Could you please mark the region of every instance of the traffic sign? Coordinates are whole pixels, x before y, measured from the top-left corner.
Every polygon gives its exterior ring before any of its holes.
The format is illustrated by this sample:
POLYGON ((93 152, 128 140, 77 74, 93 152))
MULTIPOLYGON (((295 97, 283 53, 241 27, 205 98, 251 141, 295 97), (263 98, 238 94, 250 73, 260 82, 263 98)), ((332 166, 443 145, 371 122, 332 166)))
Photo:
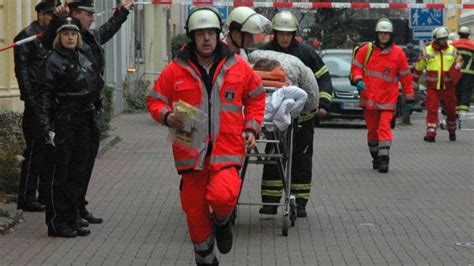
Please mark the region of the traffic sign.
POLYGON ((414 28, 413 31, 413 39, 416 40, 424 41, 431 40, 432 38, 432 30, 430 29, 420 29, 414 28))
POLYGON ((431 28, 439 27, 444 25, 444 9, 428 9, 414 8, 410 8, 410 28, 431 28))

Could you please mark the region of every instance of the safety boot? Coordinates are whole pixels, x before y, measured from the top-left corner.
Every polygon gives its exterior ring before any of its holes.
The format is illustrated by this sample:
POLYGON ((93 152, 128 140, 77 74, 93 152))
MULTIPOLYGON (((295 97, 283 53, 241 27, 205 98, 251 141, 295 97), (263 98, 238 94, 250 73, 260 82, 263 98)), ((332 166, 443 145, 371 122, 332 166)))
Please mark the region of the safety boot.
POLYGON ((297 217, 307 217, 307 214, 305 206, 301 204, 300 204, 296 206, 298 207, 296 209, 297 215, 297 217))
POLYGON ((425 135, 427 136, 424 136, 423 140, 427 142, 435 142, 435 137, 430 135, 425 135))
POLYGON ((449 133, 449 140, 452 141, 456 141, 456 134, 454 133, 449 133))
POLYGON ((79 210, 80 217, 84 219, 90 224, 101 224, 103 221, 103 219, 95 216, 90 212, 86 209, 84 208, 79 210))
POLYGON ((389 170, 389 157, 387 156, 380 156, 378 157, 379 165, 378 171, 381 173, 387 173, 389 170))
POLYGON ((377 159, 373 160, 372 161, 372 165, 374 170, 375 170, 379 169, 380 165, 380 164, 377 159))
POLYGON ((48 227, 48 236, 52 237, 56 237, 73 238, 78 236, 78 232, 75 230, 64 224, 63 225, 59 225, 48 227))
POLYGON ((225 254, 229 252, 232 248, 233 238, 230 221, 228 221, 224 224, 218 224, 218 223, 214 217, 214 233, 217 244, 218 250, 219 250, 221 254, 225 254))
POLYGON ((261 214, 272 215, 276 215, 278 210, 278 206, 268 205, 264 205, 260 208, 259 213, 261 214))

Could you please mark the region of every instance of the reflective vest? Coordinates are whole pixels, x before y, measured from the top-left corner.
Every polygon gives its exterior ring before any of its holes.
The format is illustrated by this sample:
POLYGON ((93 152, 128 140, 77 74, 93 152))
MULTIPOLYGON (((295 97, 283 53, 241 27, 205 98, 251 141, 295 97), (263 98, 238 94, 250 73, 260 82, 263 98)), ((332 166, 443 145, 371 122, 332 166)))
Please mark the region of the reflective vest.
POLYGON ((189 60, 178 58, 164 69, 147 98, 148 109, 154 119, 163 124, 168 113, 172 111, 174 103, 181 100, 197 108, 205 113, 206 119, 201 123, 195 123, 192 133, 187 133, 181 130, 176 130, 176 136, 172 146, 176 169, 180 172, 191 170, 202 170, 210 142, 212 142, 212 150, 210 155, 211 169, 220 169, 230 165, 241 166, 245 153, 243 140, 241 135, 243 130, 250 130, 258 134, 264 116, 265 92, 259 77, 254 74, 250 66, 240 56, 231 56, 220 61, 214 79, 213 88, 209 97, 205 86, 200 77, 198 68, 189 60))
POLYGON ((414 77, 417 81, 422 72, 426 69, 426 84, 428 88, 445 89, 446 85, 453 86, 450 82, 451 82, 448 72, 453 64, 457 62, 462 63, 462 58, 455 47, 449 44, 445 49, 439 51, 433 48, 432 44, 424 48, 422 52, 418 61, 415 66, 415 70, 414 77))
POLYGON ((461 39, 456 40, 451 43, 455 48, 457 48, 460 54, 463 58, 464 63, 462 69, 461 67, 461 72, 465 74, 467 74, 474 75, 474 64, 473 60, 474 54, 474 41, 465 38, 461 38, 461 39))
POLYGON ((351 70, 352 79, 356 82, 363 79, 366 89, 360 95, 359 106, 372 110, 395 110, 399 94, 399 80, 401 83, 405 94, 414 94, 412 80, 412 76, 404 53, 401 48, 394 44, 383 50, 376 46, 372 47, 372 53, 367 61, 366 59, 369 49, 369 45, 362 46, 356 55, 352 63, 351 70))

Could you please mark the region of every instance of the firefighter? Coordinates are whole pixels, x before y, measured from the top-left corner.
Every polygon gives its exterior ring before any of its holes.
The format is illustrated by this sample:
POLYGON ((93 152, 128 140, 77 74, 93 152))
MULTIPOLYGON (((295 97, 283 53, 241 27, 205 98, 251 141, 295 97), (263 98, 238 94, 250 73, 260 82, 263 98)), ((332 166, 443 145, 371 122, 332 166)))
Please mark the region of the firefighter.
MULTIPOLYGON (((51 38, 54 34, 61 16, 69 15, 74 19, 79 21, 81 26, 81 34, 83 42, 82 50, 87 58, 95 65, 101 75, 104 75, 105 61, 104 50, 102 46, 106 43, 120 30, 121 26, 127 19, 130 12, 134 7, 134 0, 125 0, 121 6, 117 8, 112 17, 104 24, 96 29, 91 29, 92 23, 95 21, 94 14, 96 10, 94 6, 94 0, 69 0, 67 9, 61 6, 56 10, 57 17, 52 20, 50 27, 46 30, 44 40, 47 47, 51 45, 51 38)), ((96 117, 94 125, 91 131, 90 144, 90 149, 91 155, 87 173, 84 176, 80 185, 80 194, 78 206, 79 217, 86 219, 80 222, 85 225, 88 223, 97 224, 102 223, 103 219, 96 216, 87 210, 86 206, 88 202, 86 199, 86 194, 91 177, 96 157, 99 149, 100 135, 99 119, 102 103, 100 93, 103 87, 96 89, 97 95, 95 95, 96 117)))
POLYGON ((57 30, 57 34, 53 43, 53 49, 40 67, 39 76, 41 81, 37 109, 41 134, 46 141, 46 154, 53 162, 50 202, 46 203, 46 223, 48 227, 48 235, 56 237, 72 237, 89 235, 90 231, 80 226, 77 220, 77 204, 79 197, 81 180, 86 173, 90 157, 90 133, 93 127, 93 122, 95 114, 94 96, 99 88, 103 85, 103 81, 96 66, 89 61, 80 49, 82 42, 79 31, 80 25, 73 23, 72 18, 68 17, 57 30))
MULTIPOLYGON (((295 38, 298 27, 298 22, 295 16, 289 12, 283 11, 275 15, 272 20, 272 26, 274 34, 274 38, 272 42, 266 44, 261 48, 264 50, 270 50, 290 54, 298 58, 307 66, 312 70, 317 80, 319 88, 319 106, 317 110, 301 114, 298 120, 299 126, 298 130, 296 131, 293 157, 291 193, 296 197, 298 217, 307 217, 306 206, 310 193, 312 177, 312 163, 314 132, 314 120, 316 115, 321 118, 325 116, 329 110, 332 98, 332 85, 328 68, 314 50, 313 48, 307 45, 297 42, 295 38)), ((262 184, 262 202, 278 202, 281 194, 281 189, 283 185, 277 171, 267 171, 264 175, 265 180, 262 184)), ((276 213, 276 206, 265 205, 260 209, 260 213, 267 214, 272 214, 276 213)))
MULTIPOLYGON (((39 84, 37 73, 38 68, 41 62, 47 55, 48 51, 44 47, 38 39, 34 41, 14 48, 15 73, 17 78, 21 95, 20 99, 24 101, 24 110, 22 122, 22 126, 26 147, 23 155, 25 159, 22 163, 21 169, 19 190, 17 200, 17 209, 25 211, 41 212, 45 210, 44 204, 47 200, 48 182, 44 171, 40 170, 42 166, 43 158, 43 141, 37 136, 40 136, 38 129, 36 113, 36 96, 39 84), (36 193, 39 189, 39 201, 37 200, 36 193)), ((54 9, 58 3, 54 0, 43 0, 34 7, 37 13, 37 19, 19 33, 14 40, 15 42, 42 32, 48 25, 52 18, 54 9)))
POLYGON ((456 93, 457 105, 456 109, 457 115, 459 120, 462 121, 462 116, 468 112, 469 112, 469 108, 472 89, 474 86, 474 64, 473 60, 474 52, 474 41, 470 40, 469 37, 471 33, 469 28, 465 26, 461 26, 458 33, 460 38, 456 40, 451 43, 459 52, 463 58, 464 65, 461 69, 462 74, 461 78, 456 86, 456 93))
POLYGON ((228 29, 228 36, 224 41, 233 52, 241 56, 248 61, 247 50, 254 42, 255 36, 268 29, 271 25, 270 21, 265 17, 257 13, 252 9, 248 7, 238 7, 233 9, 226 22, 228 29))
POLYGON ((253 72, 249 64, 239 56, 235 55, 224 43, 218 40, 221 29, 221 19, 217 10, 211 7, 201 7, 191 11, 186 22, 186 32, 191 41, 184 47, 175 60, 164 69, 147 99, 148 110, 157 122, 175 130, 176 136, 172 145, 176 169, 181 176, 180 195, 182 207, 186 215, 190 237, 194 245, 196 265, 218 265, 218 261, 213 250, 214 236, 219 250, 223 255, 231 250, 233 238, 229 219, 236 205, 241 183, 238 171, 243 161, 246 151, 254 147, 263 117, 266 96, 259 77, 253 72), (201 123, 194 122, 192 127, 184 127, 184 122, 190 118, 184 118, 172 107, 181 101, 199 108, 204 117, 201 123))
POLYGON ((402 49, 393 42, 393 25, 391 21, 387 19, 381 19, 376 23, 375 34, 376 39, 372 46, 366 45, 362 46, 355 56, 351 69, 351 74, 358 90, 360 94, 360 100, 359 104, 364 110, 364 116, 368 131, 367 137, 369 150, 373 160, 372 163, 373 169, 377 169, 382 173, 387 173, 389 169, 389 152, 391 147, 392 139, 391 122, 395 113, 399 91, 399 79, 402 84, 407 104, 406 109, 413 109, 414 97, 414 93, 411 72, 405 55, 402 49), (365 58, 369 54, 368 62, 365 58), (369 51, 369 47, 372 47, 372 51, 369 51))
POLYGON ((425 104, 427 111, 426 123, 427 127, 426 134, 423 141, 430 142, 435 142, 436 136, 436 131, 438 119, 438 110, 441 98, 443 100, 447 117, 447 129, 449 133, 449 141, 456 141, 456 107, 455 86, 448 72, 454 64, 454 71, 459 71, 462 66, 462 58, 457 49, 453 46, 448 44, 448 38, 449 32, 447 28, 443 27, 438 27, 433 32, 433 42, 429 45, 421 52, 420 57, 415 67, 415 71, 413 75, 415 82, 417 82, 421 73, 426 69, 427 98, 426 96, 425 104))

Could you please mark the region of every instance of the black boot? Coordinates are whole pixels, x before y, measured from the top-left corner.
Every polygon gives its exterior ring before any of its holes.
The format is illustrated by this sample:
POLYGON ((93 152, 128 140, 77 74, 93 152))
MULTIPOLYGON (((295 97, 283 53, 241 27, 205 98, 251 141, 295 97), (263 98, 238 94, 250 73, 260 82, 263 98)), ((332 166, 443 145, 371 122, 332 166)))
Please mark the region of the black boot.
POLYGON ((78 236, 78 232, 75 230, 66 225, 59 225, 55 226, 52 226, 48 227, 48 236, 55 237, 73 238, 78 236))
POLYGON ((103 221, 103 219, 95 216, 90 212, 86 209, 85 208, 80 210, 79 209, 80 217, 82 218, 86 220, 87 220, 88 223, 93 224, 101 224, 103 221))
POLYGON ((229 253, 232 248, 233 238, 230 221, 227 221, 224 225, 220 225, 216 223, 216 219, 214 217, 214 233, 217 244, 218 250, 223 254, 229 253))
POLYGON ((435 142, 435 137, 433 136, 427 135, 424 137, 424 141, 429 142, 435 142))
POLYGON ((305 206, 301 204, 298 204, 296 209, 297 213, 297 217, 307 217, 307 214, 305 206))
POLYGON ((380 165, 380 164, 377 159, 373 160, 372 161, 372 165, 374 170, 375 170, 379 169, 380 165))
POLYGON ((379 161, 379 166, 378 171, 381 173, 387 173, 389 170, 389 157, 387 156, 379 156, 377 160, 379 161))
POLYGON ((454 133, 449 133, 449 140, 452 141, 456 141, 456 134, 454 133))
POLYGON ((44 205, 37 201, 29 201, 21 204, 19 204, 18 209, 22 209, 25 212, 41 212, 45 211, 46 208, 45 205, 44 205))
POLYGON ((259 212, 260 214, 275 215, 277 214, 278 206, 268 205, 264 205, 260 208, 259 212))

